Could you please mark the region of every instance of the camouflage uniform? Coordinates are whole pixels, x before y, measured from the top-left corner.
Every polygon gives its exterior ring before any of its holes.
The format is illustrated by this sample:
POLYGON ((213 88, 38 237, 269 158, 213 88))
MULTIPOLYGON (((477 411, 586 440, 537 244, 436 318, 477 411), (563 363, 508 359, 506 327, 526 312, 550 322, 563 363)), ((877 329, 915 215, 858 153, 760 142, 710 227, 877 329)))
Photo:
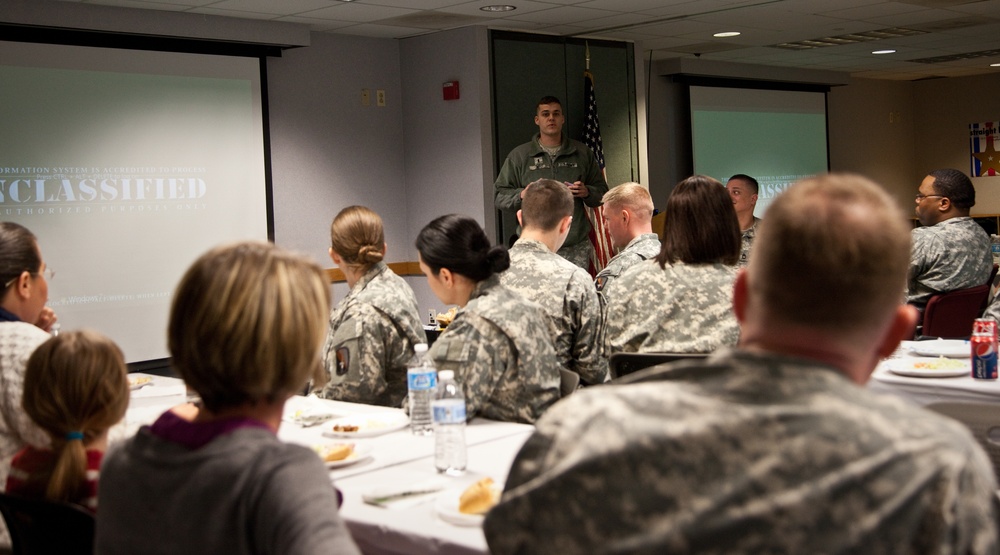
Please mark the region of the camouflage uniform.
POLYGON ((684 361, 645 372, 621 385, 583 390, 557 404, 542 419, 513 462, 501 503, 487 514, 484 529, 491 553, 605 553, 996 553, 995 480, 987 457, 962 425, 898 399, 869 392, 829 367, 811 361, 725 349, 702 362, 684 361))
MULTIPOLYGON (((620 276, 626 269, 646 260, 652 259, 660 253, 661 245, 658 237, 655 233, 641 234, 634 238, 616 255, 610 260, 607 266, 596 275, 595 285, 598 292, 603 292, 611 281, 620 276)), ((602 299, 606 299, 602 294, 602 299)))
POLYGON ((453 370, 464 391, 468 418, 479 416, 495 420, 532 423, 553 403, 560 398, 560 381, 559 364, 549 336, 548 324, 541 308, 500 284, 496 275, 477 284, 469 301, 431 347, 430 354, 439 369, 453 370))
POLYGON ((741 246, 740 257, 738 263, 738 267, 746 267, 748 264, 751 247, 755 237, 761 219, 754 216, 752 225, 749 229, 741 231, 741 246))
POLYGON ((600 303, 588 273, 552 252, 541 242, 522 238, 517 241, 509 251, 511 260, 510 268, 501 274, 501 283, 530 300, 541 305, 551 325, 551 335, 559 361, 565 369, 576 372, 586 384, 603 384, 608 378, 608 363, 603 351, 602 323, 602 312, 600 303))
POLYGON ((346 296, 331 313, 329 330, 324 349, 324 359, 329 381, 319 394, 323 398, 387 406, 399 406, 407 394, 406 364, 413 355, 413 344, 427 342, 414 293, 404 280, 392 272, 384 262, 379 262, 363 275, 346 296))
POLYGON ((732 289, 736 274, 735 267, 722 264, 699 264, 671 263, 662 269, 654 259, 632 267, 611 283, 607 291, 606 334, 608 353, 623 352, 711 352, 720 347, 735 345, 739 336, 739 327, 732 308, 732 289))
POLYGON ((572 182, 581 181, 587 188, 590 194, 585 198, 574 198, 573 219, 569 234, 558 254, 586 270, 592 250, 588 236, 591 227, 583 206, 597 207, 601 205, 603 196, 608 190, 608 185, 593 152, 583 143, 570 139, 564 131, 562 145, 553 160, 539 143, 540 134, 536 133, 531 141, 515 148, 508 155, 494 184, 496 209, 513 212, 521 208, 521 191, 531 183, 540 179, 551 179, 561 182, 572 182))
POLYGON ((969 217, 958 217, 949 219, 931 226, 915 228, 912 232, 913 245, 908 280, 907 302, 923 306, 933 294, 967 288, 985 284, 989 277, 993 264, 990 239, 983 229, 969 217))

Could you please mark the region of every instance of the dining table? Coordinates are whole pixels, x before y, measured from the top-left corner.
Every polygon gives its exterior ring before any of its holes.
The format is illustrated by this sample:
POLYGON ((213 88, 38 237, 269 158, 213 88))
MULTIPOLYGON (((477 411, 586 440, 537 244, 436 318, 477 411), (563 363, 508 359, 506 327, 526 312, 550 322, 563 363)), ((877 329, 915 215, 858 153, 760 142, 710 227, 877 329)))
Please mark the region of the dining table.
MULTIPOLYGON (((458 477, 438 473, 434 464, 434 436, 411 434, 405 412, 400 409, 321 399, 314 396, 294 396, 287 401, 278 437, 284 441, 320 450, 325 446, 347 443, 352 445, 354 453, 348 460, 328 463, 331 481, 341 492, 343 501, 339 510, 355 541, 364 553, 469 555, 489 553, 482 529, 482 517, 461 514, 457 508, 460 493, 477 481, 489 477, 500 487, 504 484, 513 459, 534 430, 532 425, 473 418, 465 428, 468 461, 466 472, 458 477), (357 431, 337 431, 336 425, 342 430, 358 427, 357 431)), ((110 432, 112 444, 135 434, 141 426, 151 424, 164 410, 193 399, 181 379, 132 373, 129 382, 143 381, 142 387, 134 387, 125 419, 110 432)))
POLYGON ((878 364, 867 385, 870 390, 900 396, 922 406, 945 402, 988 403, 1000 404, 1000 380, 973 379, 971 369, 971 349, 966 340, 939 340, 935 339, 923 341, 903 341, 898 349, 890 356, 878 364))

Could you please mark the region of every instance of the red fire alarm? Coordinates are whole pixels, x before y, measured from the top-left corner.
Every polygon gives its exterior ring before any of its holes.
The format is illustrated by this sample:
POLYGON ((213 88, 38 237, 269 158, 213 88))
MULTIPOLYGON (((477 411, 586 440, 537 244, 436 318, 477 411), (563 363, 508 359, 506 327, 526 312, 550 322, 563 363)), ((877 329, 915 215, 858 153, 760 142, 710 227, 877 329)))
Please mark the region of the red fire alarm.
POLYGON ((460 98, 459 85, 459 81, 449 81, 442 84, 443 90, 443 100, 456 100, 460 98))

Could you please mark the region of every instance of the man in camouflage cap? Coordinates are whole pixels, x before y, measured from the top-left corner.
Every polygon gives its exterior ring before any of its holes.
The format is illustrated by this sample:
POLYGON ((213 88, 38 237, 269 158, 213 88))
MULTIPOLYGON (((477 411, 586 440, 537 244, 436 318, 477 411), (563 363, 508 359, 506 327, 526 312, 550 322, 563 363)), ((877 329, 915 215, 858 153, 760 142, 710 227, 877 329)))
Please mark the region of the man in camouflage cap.
POLYGON ((920 184, 915 200, 915 213, 922 226, 912 230, 912 250, 908 279, 907 302, 922 310, 932 295, 986 284, 993 265, 989 235, 969 217, 970 208, 975 205, 975 190, 968 176, 955 169, 942 169, 931 172, 920 184))
POLYGON ((601 293, 604 300, 608 284, 628 268, 644 260, 654 258, 660 251, 661 246, 658 236, 652 230, 653 203, 648 191, 641 185, 629 182, 620 185, 608 191, 603 197, 602 216, 605 220, 615 248, 619 251, 597 275, 595 281, 597 291, 601 293))
POLYGON ((915 309, 900 303, 899 291, 908 263, 909 227, 890 197, 876 185, 858 176, 827 175, 800 182, 775 200, 760 228, 760 244, 734 287, 734 307, 742 326, 740 347, 715 353, 707 359, 660 366, 629 376, 622 385, 580 391, 549 409, 514 461, 501 503, 489 513, 483 526, 492 553, 889 553, 996 553, 995 479, 987 457, 963 426, 897 398, 874 394, 863 387, 878 360, 890 354, 915 323, 915 309))
POLYGON ((566 185, 550 179, 543 179, 532 183, 526 188, 521 209, 516 213, 522 228, 521 236, 509 251, 511 266, 501 274, 501 283, 528 299, 542 306, 550 324, 553 342, 561 364, 567 370, 577 373, 585 384, 600 384, 608 380, 608 363, 603 350, 603 319, 600 301, 588 273, 556 253, 566 238, 572 224, 574 200, 566 185))

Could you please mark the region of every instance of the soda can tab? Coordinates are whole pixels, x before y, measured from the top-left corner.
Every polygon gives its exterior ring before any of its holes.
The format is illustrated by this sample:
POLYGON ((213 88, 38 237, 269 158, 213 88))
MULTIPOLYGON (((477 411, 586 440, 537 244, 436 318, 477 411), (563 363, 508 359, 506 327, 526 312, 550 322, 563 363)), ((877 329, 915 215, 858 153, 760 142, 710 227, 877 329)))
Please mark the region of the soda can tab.
POLYGON ((973 379, 994 380, 998 379, 997 356, 998 341, 997 336, 997 326, 995 321, 991 319, 976 319, 973 324, 973 331, 970 341, 972 375, 973 379))

